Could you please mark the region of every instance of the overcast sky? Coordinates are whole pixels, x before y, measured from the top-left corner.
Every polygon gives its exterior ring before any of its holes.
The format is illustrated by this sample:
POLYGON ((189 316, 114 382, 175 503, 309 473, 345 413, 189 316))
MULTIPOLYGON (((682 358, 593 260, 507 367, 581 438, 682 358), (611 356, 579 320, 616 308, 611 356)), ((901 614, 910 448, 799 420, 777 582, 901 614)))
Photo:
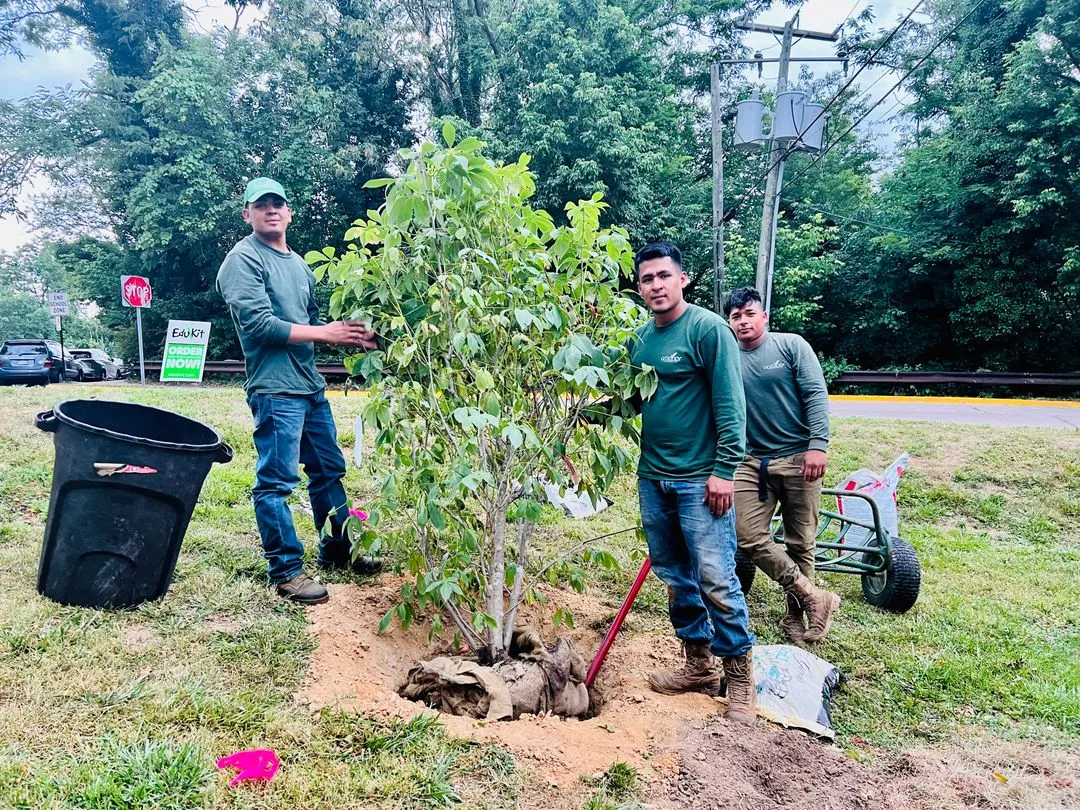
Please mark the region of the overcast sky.
MULTIPOLYGON (((87 80, 95 59, 82 48, 74 47, 59 53, 46 53, 30 50, 22 62, 10 56, 0 60, 0 97, 11 99, 25 98, 43 87, 49 89, 70 85, 77 87, 87 80)), ((800 26, 810 30, 830 31, 843 22, 850 13, 859 14, 868 6, 865 0, 807 0, 800 8, 800 26)), ((220 25, 232 25, 234 12, 219 0, 189 0, 188 4, 194 13, 193 24, 206 31, 220 25)), ((874 14, 873 30, 895 26, 913 0, 879 0, 870 4, 874 14)), ((12 218, 0 218, 0 250, 10 251, 31 238, 24 226, 12 218)), ((896 81, 883 70, 868 70, 859 76, 857 84, 864 87, 882 77, 869 91, 870 98, 876 100, 896 81)), ((760 50, 766 58, 778 56, 779 47, 775 38, 766 34, 747 33, 743 40, 750 48, 760 50)), ((792 57, 835 55, 835 46, 831 43, 806 40, 795 44, 792 57)), ((758 22, 781 26, 795 13, 791 8, 776 2, 771 9, 757 18, 758 22)), ((774 64, 764 66, 762 81, 768 87, 775 87, 777 72, 774 64)), ((889 110, 898 98, 885 101, 869 118, 873 121, 889 110)), ((826 63, 811 64, 817 74, 838 67, 826 63)), ((789 76, 797 76, 800 65, 793 63, 789 76)), ((748 80, 756 80, 756 69, 747 73, 748 80)), ((27 192, 42 191, 31 187, 27 192)))

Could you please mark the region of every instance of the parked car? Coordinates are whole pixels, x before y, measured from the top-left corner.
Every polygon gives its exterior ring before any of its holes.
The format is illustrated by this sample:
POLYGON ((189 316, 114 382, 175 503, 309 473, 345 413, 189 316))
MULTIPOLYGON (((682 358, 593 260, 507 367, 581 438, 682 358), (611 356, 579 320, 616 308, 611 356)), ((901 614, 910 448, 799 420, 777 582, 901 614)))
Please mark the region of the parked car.
POLYGON ((101 381, 119 378, 118 368, 112 359, 101 349, 89 349, 83 348, 71 350, 71 355, 85 367, 84 379, 101 381))
POLYGON ((39 340, 6 340, 0 350, 0 384, 36 384, 43 385, 53 382, 59 382, 62 374, 66 380, 81 380, 85 374, 83 368, 69 352, 61 352, 60 345, 55 341, 39 340))

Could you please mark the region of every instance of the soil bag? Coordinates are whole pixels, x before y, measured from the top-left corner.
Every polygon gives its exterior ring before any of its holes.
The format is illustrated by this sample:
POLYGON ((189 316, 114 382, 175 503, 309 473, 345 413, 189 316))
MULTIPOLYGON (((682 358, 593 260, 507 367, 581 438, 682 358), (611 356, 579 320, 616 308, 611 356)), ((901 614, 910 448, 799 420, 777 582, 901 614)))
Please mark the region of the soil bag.
POLYGON ((758 713, 770 721, 785 727, 802 729, 829 740, 833 739, 835 734, 830 715, 829 702, 834 691, 843 680, 843 675, 834 665, 804 649, 789 645, 754 646, 753 661, 758 713))

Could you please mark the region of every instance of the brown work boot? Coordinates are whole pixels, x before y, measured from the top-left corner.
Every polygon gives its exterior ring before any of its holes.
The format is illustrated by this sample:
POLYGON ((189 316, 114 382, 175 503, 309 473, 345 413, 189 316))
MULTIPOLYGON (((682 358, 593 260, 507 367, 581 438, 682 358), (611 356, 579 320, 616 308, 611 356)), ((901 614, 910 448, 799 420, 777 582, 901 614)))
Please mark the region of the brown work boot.
POLYGON ((326 588, 311 578, 305 573, 301 573, 288 581, 277 585, 277 593, 283 597, 304 605, 311 605, 325 603, 329 598, 326 588))
POLYGON ((728 708, 725 717, 732 722, 752 725, 756 724, 756 687, 754 679, 751 648, 743 656, 723 657, 723 668, 727 683, 728 708))
POLYGON ((780 629, 793 644, 800 647, 804 646, 804 635, 806 631, 804 620, 804 610, 795 596, 788 591, 785 595, 786 601, 786 612, 779 624, 780 629))
POLYGON ((808 627, 802 638, 806 642, 815 642, 824 636, 830 627, 835 614, 840 607, 841 599, 839 595, 817 587, 806 577, 800 574, 789 590, 795 597, 806 611, 808 618, 808 627))
POLYGON ((677 670, 650 673, 648 680, 653 690, 663 695, 671 695, 694 691, 718 696, 722 688, 722 677, 715 667, 715 663, 708 644, 700 643, 693 644, 684 642, 683 649, 686 663, 677 670))

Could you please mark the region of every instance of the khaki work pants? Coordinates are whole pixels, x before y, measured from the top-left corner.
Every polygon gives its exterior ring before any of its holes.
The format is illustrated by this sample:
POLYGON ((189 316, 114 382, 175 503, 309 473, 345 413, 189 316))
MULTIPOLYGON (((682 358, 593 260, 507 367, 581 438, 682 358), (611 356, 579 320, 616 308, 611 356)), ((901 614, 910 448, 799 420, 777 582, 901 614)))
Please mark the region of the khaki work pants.
POLYGON ((736 471, 734 498, 738 547, 752 558, 757 567, 786 590, 795 582, 800 572, 813 581, 816 534, 818 526, 822 479, 806 484, 801 471, 804 453, 772 458, 767 466, 766 500, 759 500, 759 481, 760 459, 748 455, 736 471), (776 543, 772 537, 771 521, 779 501, 784 529, 785 546, 776 543))

